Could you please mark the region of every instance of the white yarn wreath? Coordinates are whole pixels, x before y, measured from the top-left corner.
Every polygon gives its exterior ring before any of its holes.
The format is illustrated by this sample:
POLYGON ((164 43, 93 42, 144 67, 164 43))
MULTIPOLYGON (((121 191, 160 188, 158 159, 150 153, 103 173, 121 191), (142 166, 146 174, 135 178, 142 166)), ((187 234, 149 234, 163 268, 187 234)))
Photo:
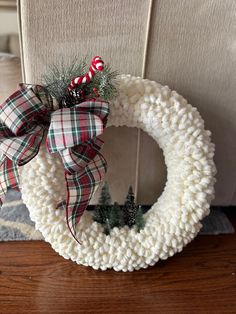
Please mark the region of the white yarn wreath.
POLYGON ((119 88, 120 96, 110 104, 109 126, 126 126, 140 128, 149 134, 162 148, 168 172, 166 185, 161 196, 144 217, 146 222, 145 227, 139 233, 127 227, 112 229, 110 235, 104 235, 102 226, 93 220, 90 212, 86 211, 79 224, 77 234, 83 245, 78 244, 72 237, 67 226, 64 211, 56 209, 57 203, 65 197, 65 184, 62 164, 59 156, 48 154, 44 146, 39 153, 30 163, 21 168, 21 186, 23 199, 29 210, 31 218, 35 223, 37 229, 41 231, 46 241, 50 243, 54 250, 65 258, 70 259, 80 264, 103 270, 111 268, 117 271, 133 271, 153 265, 160 259, 164 260, 178 252, 197 235, 201 227, 201 221, 209 212, 209 206, 214 194, 214 184, 215 166, 213 161, 214 147, 210 140, 210 132, 204 129, 204 122, 195 108, 188 104, 184 98, 166 86, 162 86, 156 82, 126 75, 121 75, 119 88))

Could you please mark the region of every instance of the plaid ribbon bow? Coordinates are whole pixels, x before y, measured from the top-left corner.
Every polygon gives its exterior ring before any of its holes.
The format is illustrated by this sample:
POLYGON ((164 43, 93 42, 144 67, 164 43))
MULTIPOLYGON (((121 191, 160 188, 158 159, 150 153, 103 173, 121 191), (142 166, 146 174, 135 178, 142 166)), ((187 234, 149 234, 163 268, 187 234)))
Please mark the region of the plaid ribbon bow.
POLYGON ((65 177, 67 188, 67 196, 65 201, 58 206, 66 208, 66 217, 68 226, 73 236, 76 240, 76 227, 93 194, 95 188, 102 180, 106 172, 107 166, 106 161, 100 152, 103 141, 96 137, 102 134, 106 125, 109 109, 108 103, 104 101, 100 101, 88 100, 69 108, 54 109, 52 99, 43 86, 20 84, 20 88, 7 99, 0 107, 0 199, 2 203, 8 187, 18 188, 19 182, 18 166, 22 166, 34 158, 38 152, 46 131, 47 131, 46 142, 47 149, 51 153, 60 153, 65 170, 65 177))

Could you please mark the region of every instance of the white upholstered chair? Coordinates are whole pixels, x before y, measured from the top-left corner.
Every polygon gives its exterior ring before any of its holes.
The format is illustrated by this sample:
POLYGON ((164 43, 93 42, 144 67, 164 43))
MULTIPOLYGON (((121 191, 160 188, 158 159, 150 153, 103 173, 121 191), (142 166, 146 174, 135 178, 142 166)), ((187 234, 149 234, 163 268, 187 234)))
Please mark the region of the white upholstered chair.
MULTIPOLYGON (((206 127, 212 131, 212 138, 216 145, 215 161, 218 169, 215 204, 220 205, 229 205, 236 204, 236 164, 235 160, 236 148, 236 91, 235 84, 236 62, 235 27, 236 4, 235 0, 125 0, 67 0, 19 0, 18 5, 23 71, 23 77, 26 82, 39 83, 48 65, 55 62, 63 56, 67 58, 74 54, 91 57, 97 54, 101 56, 121 73, 127 73, 155 80, 174 89, 187 98, 190 103, 198 108, 206 123, 206 127)), ((163 157, 159 148, 146 134, 135 129, 119 128, 108 128, 104 136, 106 141, 104 152, 108 160, 109 166, 108 178, 113 198, 121 202, 130 184, 135 187, 138 203, 152 203, 161 192, 165 183, 166 173, 163 157)))

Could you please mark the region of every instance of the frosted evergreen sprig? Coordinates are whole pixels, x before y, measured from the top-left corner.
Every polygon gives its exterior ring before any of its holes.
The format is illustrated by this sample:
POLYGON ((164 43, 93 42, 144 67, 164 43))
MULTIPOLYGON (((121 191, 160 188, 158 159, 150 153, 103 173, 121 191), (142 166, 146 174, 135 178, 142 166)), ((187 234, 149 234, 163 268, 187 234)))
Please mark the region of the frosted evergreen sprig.
POLYGON ((87 73, 89 66, 86 58, 82 60, 78 61, 78 57, 74 57, 70 62, 65 62, 64 59, 57 63, 50 66, 48 72, 43 76, 42 80, 44 85, 50 94, 56 99, 59 104, 63 104, 65 101, 72 105, 76 102, 80 102, 87 98, 96 98, 98 97, 104 100, 108 101, 112 99, 117 96, 117 79, 118 71, 113 71, 110 66, 105 65, 103 71, 96 72, 94 77, 89 84, 82 84, 74 89, 73 93, 68 91, 68 86, 72 80, 76 77, 85 75, 87 73), (76 100, 74 96, 74 95, 76 95, 76 100))
POLYGON ((86 59, 84 59, 79 62, 78 63, 78 58, 74 57, 71 61, 70 64, 63 59, 56 64, 50 65, 48 71, 45 75, 44 73, 42 80, 44 85, 50 94, 51 95, 60 103, 64 97, 67 92, 67 88, 72 78, 78 75, 84 75, 85 72, 86 74, 86 65, 87 67, 86 59))

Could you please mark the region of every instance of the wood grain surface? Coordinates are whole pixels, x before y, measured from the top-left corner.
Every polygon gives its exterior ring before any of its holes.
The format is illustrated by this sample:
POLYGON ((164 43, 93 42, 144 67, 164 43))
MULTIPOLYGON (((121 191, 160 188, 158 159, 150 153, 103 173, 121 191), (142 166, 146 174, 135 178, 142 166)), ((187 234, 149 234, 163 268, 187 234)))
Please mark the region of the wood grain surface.
POLYGON ((129 273, 117 273, 111 270, 105 272, 92 270, 91 268, 80 266, 59 256, 48 244, 41 241, 27 242, 14 242, 0 243, 0 314, 15 313, 130 313, 221 313, 236 313, 236 234, 233 235, 207 236, 199 236, 179 254, 148 269, 129 273))

